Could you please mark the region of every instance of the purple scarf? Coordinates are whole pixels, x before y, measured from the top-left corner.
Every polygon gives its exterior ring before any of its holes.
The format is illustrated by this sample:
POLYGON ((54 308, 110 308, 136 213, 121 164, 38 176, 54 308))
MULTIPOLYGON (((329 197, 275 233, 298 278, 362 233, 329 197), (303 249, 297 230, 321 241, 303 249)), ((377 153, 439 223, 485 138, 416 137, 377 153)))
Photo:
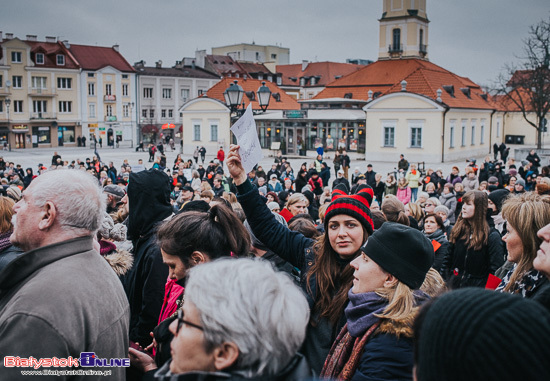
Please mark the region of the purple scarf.
POLYGON ((13 231, 14 230, 10 230, 9 232, 3 233, 0 234, 0 251, 2 251, 8 248, 12 245, 10 241, 10 237, 13 231))
POLYGON ((373 325, 381 319, 375 316, 375 314, 381 314, 388 305, 388 301, 374 292, 355 294, 350 290, 348 293, 349 303, 345 309, 345 313, 347 320, 347 327, 349 332, 352 337, 360 337, 373 325))

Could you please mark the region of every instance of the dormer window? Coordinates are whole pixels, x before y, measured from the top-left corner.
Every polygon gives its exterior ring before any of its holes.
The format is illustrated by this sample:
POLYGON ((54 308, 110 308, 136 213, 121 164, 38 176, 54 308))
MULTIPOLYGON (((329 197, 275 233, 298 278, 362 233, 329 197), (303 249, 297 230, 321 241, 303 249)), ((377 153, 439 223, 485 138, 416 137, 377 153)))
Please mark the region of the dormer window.
POLYGON ((306 82, 306 79, 302 77, 301 79, 300 77, 300 86, 305 86, 306 82))
POLYGON ((312 87, 313 86, 316 84, 316 77, 312 77, 310 81, 312 87))
POLYGON ((38 64, 44 64, 44 54, 42 53, 36 53, 35 59, 35 63, 38 64))
POLYGON ((22 54, 21 52, 13 51, 11 53, 11 62, 14 63, 22 63, 22 54))
POLYGON ((59 55, 56 55, 56 62, 58 66, 64 66, 65 64, 65 56, 61 54, 57 54, 59 55))

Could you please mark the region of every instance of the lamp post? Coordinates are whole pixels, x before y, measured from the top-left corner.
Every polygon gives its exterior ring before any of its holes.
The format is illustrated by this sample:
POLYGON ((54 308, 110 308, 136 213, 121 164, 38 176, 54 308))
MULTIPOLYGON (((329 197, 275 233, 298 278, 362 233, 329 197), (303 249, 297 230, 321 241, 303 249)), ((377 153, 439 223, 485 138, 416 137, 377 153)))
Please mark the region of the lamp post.
POLYGON ((4 101, 6 106, 7 112, 7 121, 8 133, 7 138, 8 142, 7 142, 10 153, 11 151, 11 144, 9 140, 10 132, 10 110, 11 100, 10 98, 6 98, 4 101))
MULTIPOLYGON (((133 113, 135 105, 135 104, 136 103, 132 102, 128 104, 130 108, 130 119, 131 117, 130 124, 131 124, 130 128, 132 132, 131 143, 131 147, 129 148, 133 148, 134 137, 133 120, 133 113)), ((138 144, 136 140, 136 145, 138 144)), ((137 123, 137 118, 136 121, 137 123)))
MULTIPOLYGON (((226 104, 230 109, 232 113, 237 113, 237 116, 240 116, 245 110, 243 99, 244 92, 243 88, 239 85, 236 79, 224 92, 224 97, 226 104), (242 103, 242 107, 240 110, 239 107, 242 103)), ((268 108, 272 92, 266 84, 264 80, 261 85, 256 92, 259 105, 262 112, 265 112, 268 108)))

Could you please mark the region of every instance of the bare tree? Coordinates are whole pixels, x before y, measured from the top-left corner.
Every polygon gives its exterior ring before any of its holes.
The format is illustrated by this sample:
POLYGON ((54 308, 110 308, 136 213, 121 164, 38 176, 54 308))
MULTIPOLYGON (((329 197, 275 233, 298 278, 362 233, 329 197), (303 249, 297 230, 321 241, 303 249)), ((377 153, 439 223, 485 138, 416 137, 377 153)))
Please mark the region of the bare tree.
POLYGON ((528 36, 524 41, 523 56, 518 57, 520 63, 506 65, 504 73, 500 74, 497 80, 496 93, 501 96, 502 103, 511 109, 521 112, 526 122, 537 130, 537 148, 541 149, 542 139, 542 134, 546 126, 545 118, 550 109, 550 20, 544 21, 530 27, 528 36))

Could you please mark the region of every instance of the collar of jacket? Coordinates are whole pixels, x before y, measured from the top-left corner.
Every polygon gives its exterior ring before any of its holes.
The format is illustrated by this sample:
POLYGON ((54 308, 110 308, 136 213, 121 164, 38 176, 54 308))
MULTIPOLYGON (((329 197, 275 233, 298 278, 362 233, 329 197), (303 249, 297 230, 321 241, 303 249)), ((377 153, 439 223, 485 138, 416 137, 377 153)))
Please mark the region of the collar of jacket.
POLYGON ((93 250, 93 241, 92 236, 84 236, 52 244, 29 251, 20 256, 9 264, 0 274, 0 292, 10 288, 16 284, 30 276, 34 272, 54 262, 67 257, 93 250))

